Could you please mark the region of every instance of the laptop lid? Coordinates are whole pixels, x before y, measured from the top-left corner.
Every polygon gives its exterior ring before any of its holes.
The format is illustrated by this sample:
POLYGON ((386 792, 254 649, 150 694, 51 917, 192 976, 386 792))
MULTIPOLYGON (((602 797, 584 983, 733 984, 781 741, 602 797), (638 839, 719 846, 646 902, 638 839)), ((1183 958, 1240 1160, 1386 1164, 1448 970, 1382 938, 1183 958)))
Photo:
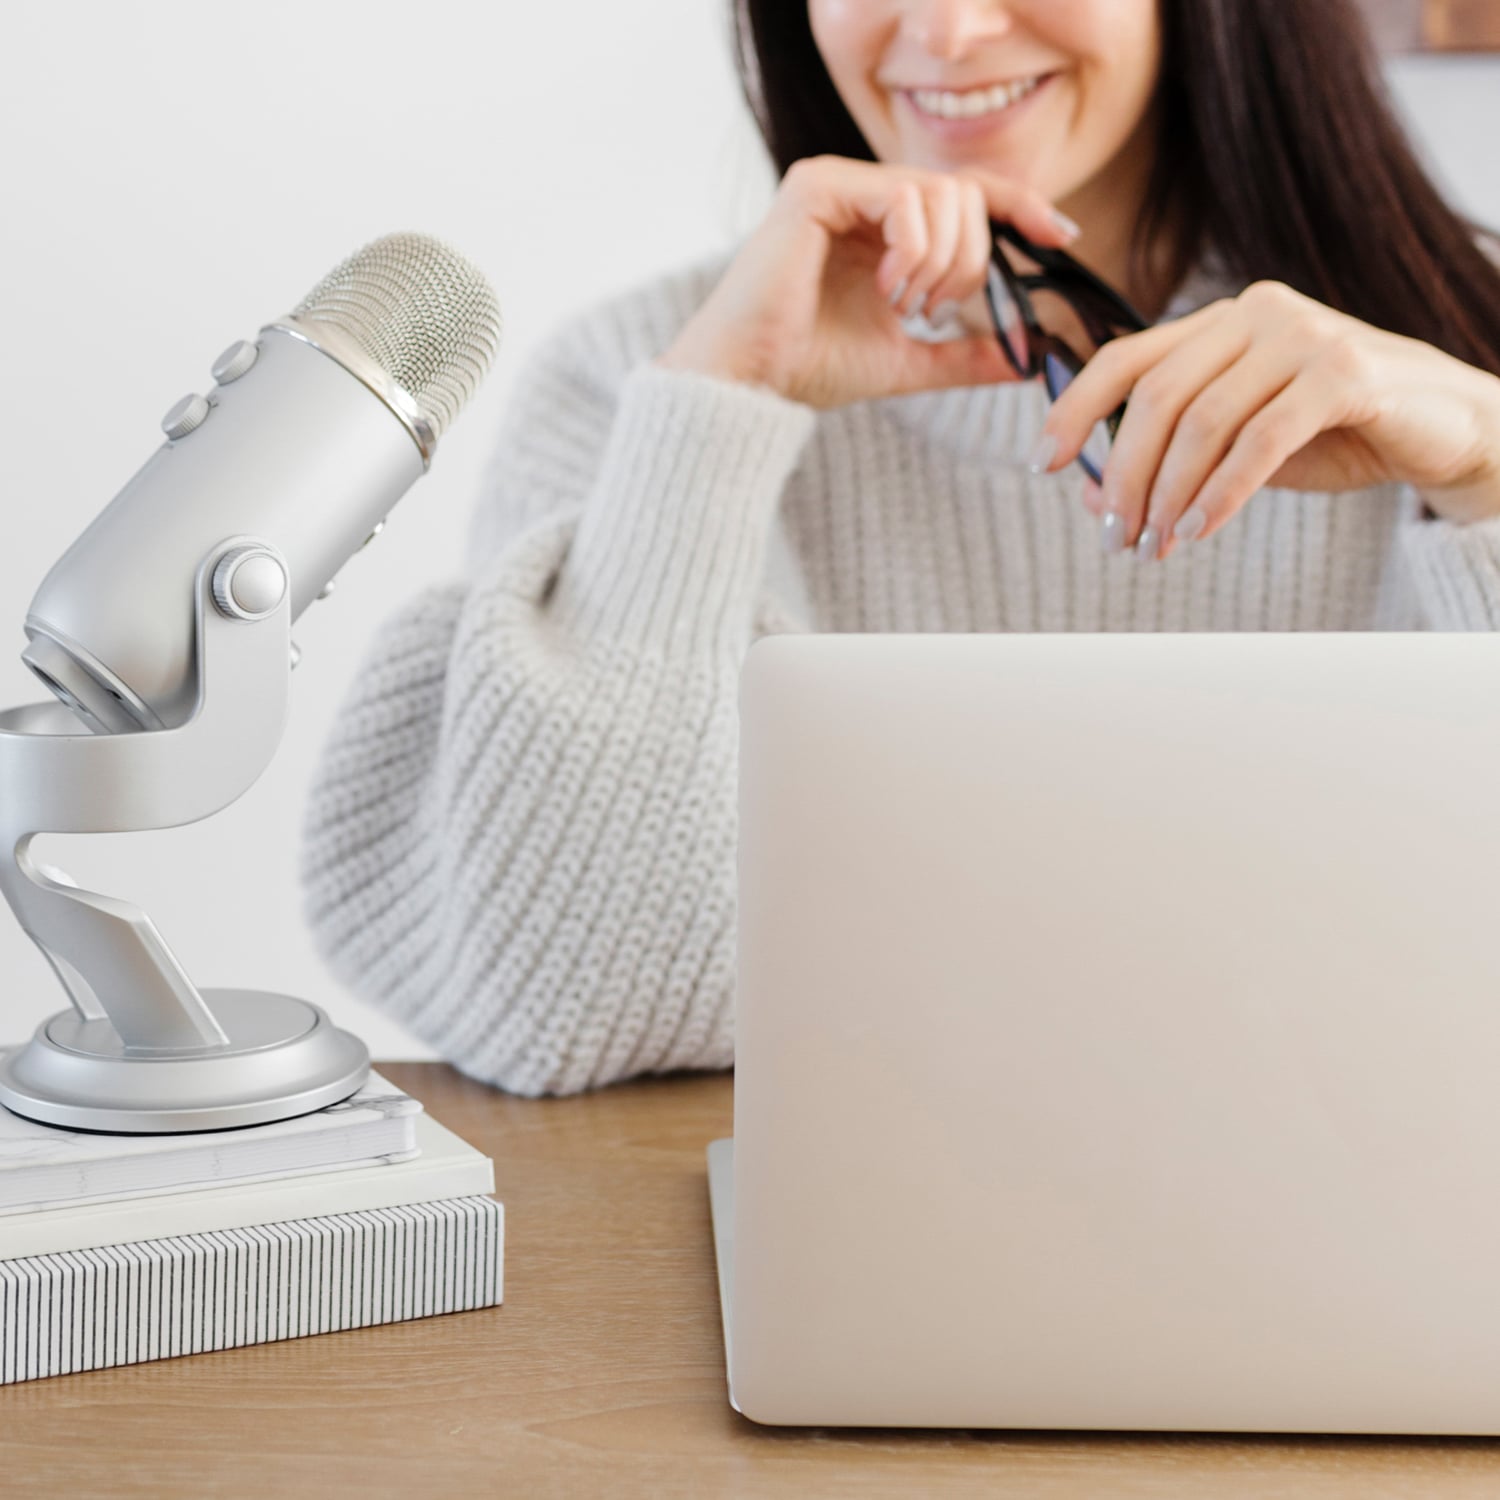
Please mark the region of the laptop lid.
POLYGON ((731 1381, 737 1404, 759 1421, 830 1424, 1500 1433, 1500 639, 1492 635, 1165 635, 773 636, 752 648, 743 673, 731 1381))

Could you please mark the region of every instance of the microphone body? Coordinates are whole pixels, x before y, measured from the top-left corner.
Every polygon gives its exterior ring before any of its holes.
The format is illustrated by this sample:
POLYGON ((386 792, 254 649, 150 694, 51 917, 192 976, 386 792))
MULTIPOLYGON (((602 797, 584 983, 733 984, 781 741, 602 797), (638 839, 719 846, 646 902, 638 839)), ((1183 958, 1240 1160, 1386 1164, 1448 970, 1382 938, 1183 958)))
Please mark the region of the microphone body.
POLYGON ((426 468, 438 438, 483 378, 500 340, 500 312, 484 276, 447 246, 425 235, 395 234, 370 243, 333 270, 286 319, 228 347, 213 366, 213 394, 185 396, 162 421, 168 438, 50 570, 30 606, 23 659, 72 714, 46 703, 0 713, 0 894, 47 958, 73 1004, 41 1024, 29 1045, 0 1054, 0 1103, 28 1117, 64 1127, 142 1133, 231 1128, 301 1115, 352 1094, 369 1074, 368 1050, 317 1007, 295 997, 235 989, 199 991, 145 912, 123 899, 88 890, 32 852, 38 834, 119 832, 192 823, 228 805, 260 775, 274 754, 288 703, 288 628, 426 468))
POLYGON ((263 330, 254 364, 230 383, 216 386, 200 426, 162 446, 60 558, 39 587, 25 622, 27 664, 95 728, 113 732, 174 727, 188 719, 195 705, 193 576, 208 552, 226 539, 250 535, 272 539, 286 563, 295 620, 425 470, 424 456, 410 430, 386 402, 328 353, 282 327, 263 330))
POLYGON ((195 602, 198 569, 212 563, 214 597, 222 612, 245 620, 262 617, 240 597, 290 594, 291 618, 300 615, 427 467, 439 437, 469 399, 494 357, 502 327, 498 304, 482 273, 441 241, 409 232, 374 240, 329 272, 288 317, 224 351, 215 365, 212 394, 184 397, 162 423, 168 439, 48 572, 28 612, 23 661, 91 729, 104 734, 169 729, 185 724, 197 707, 195 602), (233 559, 224 550, 237 540, 255 544, 233 559), (235 569, 253 554, 243 591, 235 569))

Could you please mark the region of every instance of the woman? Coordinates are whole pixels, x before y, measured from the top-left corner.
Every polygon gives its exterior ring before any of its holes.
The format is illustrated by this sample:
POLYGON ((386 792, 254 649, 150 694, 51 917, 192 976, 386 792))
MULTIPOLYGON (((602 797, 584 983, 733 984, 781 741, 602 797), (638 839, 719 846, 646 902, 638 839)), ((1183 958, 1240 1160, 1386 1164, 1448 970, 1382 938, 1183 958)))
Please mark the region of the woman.
POLYGON ((473 1076, 525 1094, 571 1092, 640 1072, 731 1063, 737 670, 750 639, 763 630, 1491 629, 1500 621, 1500 276, 1416 165, 1383 101, 1359 23, 1346 0, 749 0, 741 6, 742 69, 783 182, 764 221, 729 261, 667 278, 582 318, 555 338, 518 382, 491 483, 476 513, 468 580, 423 594, 381 633, 330 745, 312 797, 304 862, 310 920, 335 970, 473 1076), (1127 295, 1156 326, 1108 344, 1054 406, 1035 382, 1017 383, 981 319, 990 217, 1071 254, 1127 295), (1097 419, 1130 400, 1099 490, 1071 462, 1097 419))

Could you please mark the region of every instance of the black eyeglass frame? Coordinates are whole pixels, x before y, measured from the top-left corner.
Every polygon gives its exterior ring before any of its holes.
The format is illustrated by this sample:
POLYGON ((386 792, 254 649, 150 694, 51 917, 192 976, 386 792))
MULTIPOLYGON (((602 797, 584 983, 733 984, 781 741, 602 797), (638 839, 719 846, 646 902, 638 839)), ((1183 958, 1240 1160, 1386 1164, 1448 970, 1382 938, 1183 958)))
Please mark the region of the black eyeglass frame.
MULTIPOLYGON (((1013 345, 990 278, 986 282, 986 297, 998 342, 1016 374, 1023 380, 1043 376, 1050 398, 1056 401, 1088 360, 1068 343, 1042 327, 1032 301, 1032 291, 1048 291, 1067 301, 1098 348, 1120 335, 1143 331, 1152 326, 1127 299, 1064 251, 1034 244, 1009 223, 991 220, 992 261, 1020 315, 1027 342, 1026 357, 1013 345), (1016 272, 1001 246, 1009 242, 1041 269, 1034 273, 1016 272), (1050 361, 1054 360, 1068 372, 1068 379, 1061 379, 1050 361)), ((1103 422, 1112 443, 1126 408, 1124 402, 1103 422)), ((1081 453, 1078 462, 1096 483, 1102 482, 1102 470, 1087 453, 1081 453)))

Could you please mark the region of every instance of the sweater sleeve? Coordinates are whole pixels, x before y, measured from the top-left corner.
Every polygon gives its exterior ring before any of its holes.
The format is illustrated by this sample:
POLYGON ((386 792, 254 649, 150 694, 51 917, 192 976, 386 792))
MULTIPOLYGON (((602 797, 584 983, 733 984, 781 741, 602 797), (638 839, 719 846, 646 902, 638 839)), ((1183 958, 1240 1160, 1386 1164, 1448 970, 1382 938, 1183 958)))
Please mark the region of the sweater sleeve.
MULTIPOLYGON (((1402 524, 1404 550, 1428 628, 1438 631, 1480 631, 1500 629, 1500 518, 1468 523, 1456 523, 1427 514, 1402 524)), ((1500 269, 1500 238, 1482 230, 1477 232, 1477 242, 1487 257, 1500 269)))
POLYGON ((1500 518, 1464 523, 1435 518, 1407 520, 1401 524, 1401 537, 1425 623, 1433 631, 1484 631, 1500 629, 1500 518))
POLYGON ((580 360, 571 371, 552 358, 531 371, 510 409, 488 493, 474 520, 469 580, 422 593, 381 629, 337 721, 316 775, 303 828, 304 909, 324 959, 357 994, 387 1010, 472 1077, 527 1095, 574 1092, 642 1072, 731 1063, 738 669, 759 621, 765 558, 783 489, 814 423, 811 410, 772 394, 642 362, 627 371, 614 398, 603 398, 580 360))

